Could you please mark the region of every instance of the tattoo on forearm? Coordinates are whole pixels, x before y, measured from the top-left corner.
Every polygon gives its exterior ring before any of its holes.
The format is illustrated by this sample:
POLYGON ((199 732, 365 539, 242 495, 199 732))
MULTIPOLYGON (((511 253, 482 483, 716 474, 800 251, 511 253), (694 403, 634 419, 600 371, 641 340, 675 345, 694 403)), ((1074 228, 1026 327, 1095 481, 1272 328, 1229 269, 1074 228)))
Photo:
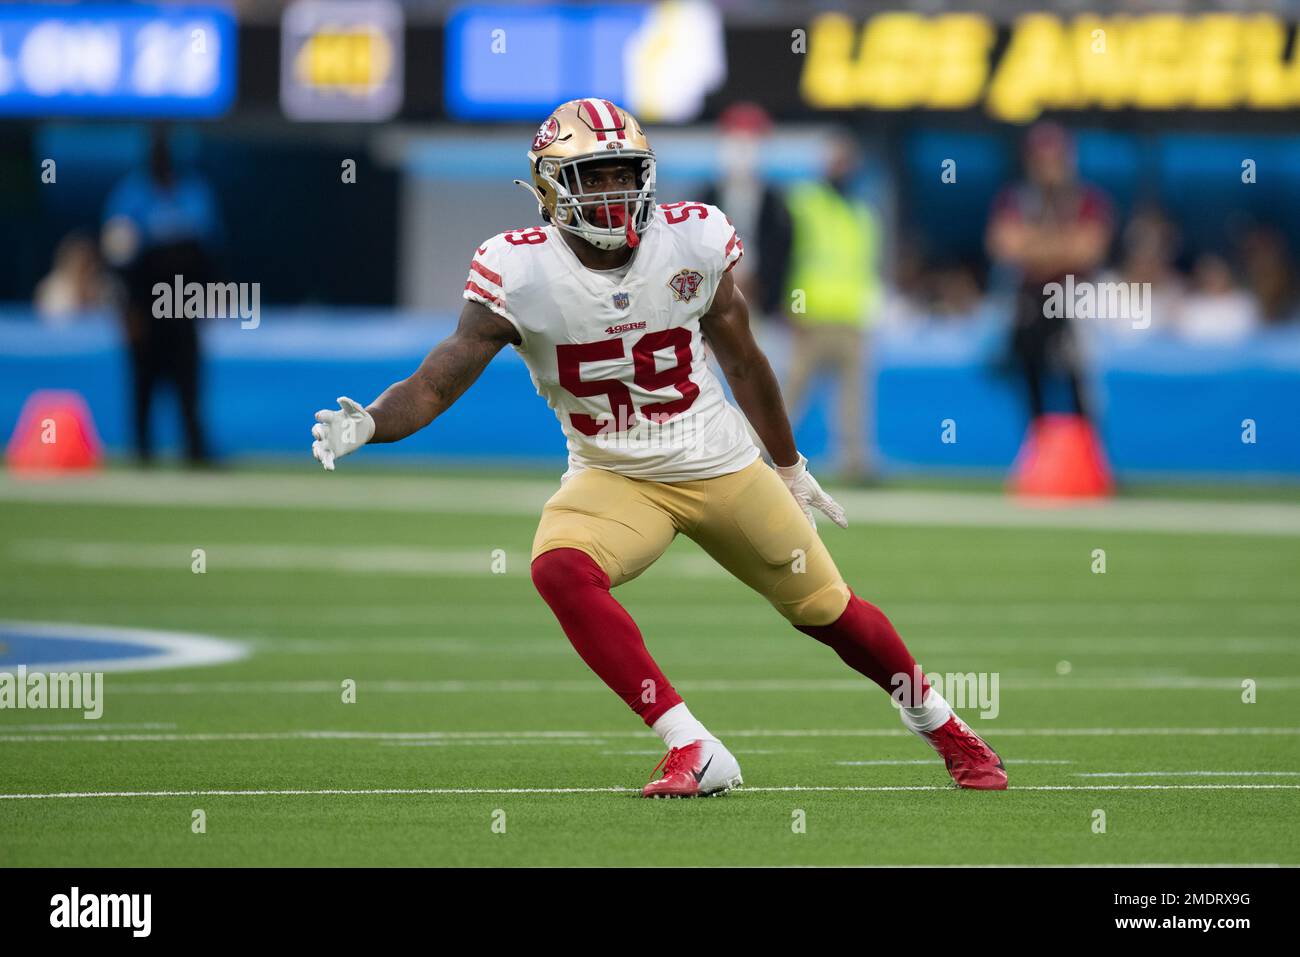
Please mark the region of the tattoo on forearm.
POLYGON ((372 442, 381 443, 398 441, 425 427, 455 402, 476 380, 488 363, 508 340, 502 336, 500 327, 494 325, 487 328, 463 321, 457 332, 434 348, 411 377, 391 385, 368 407, 377 427, 372 442))

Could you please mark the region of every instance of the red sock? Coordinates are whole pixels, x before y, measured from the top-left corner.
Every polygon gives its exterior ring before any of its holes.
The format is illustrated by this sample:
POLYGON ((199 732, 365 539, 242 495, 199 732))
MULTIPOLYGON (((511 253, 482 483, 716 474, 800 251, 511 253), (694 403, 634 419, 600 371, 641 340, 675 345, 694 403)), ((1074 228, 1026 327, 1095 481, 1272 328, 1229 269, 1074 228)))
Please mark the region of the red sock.
POLYGON ((877 684, 903 705, 911 707, 920 705, 929 686, 911 654, 889 620, 880 609, 850 592, 850 600, 841 616, 832 624, 821 626, 796 626, 799 630, 834 649, 845 663, 877 684))
POLYGON ((611 595, 609 578, 589 555, 574 548, 558 548, 543 553, 532 562, 531 573, 536 588, 553 612, 573 646, 589 667, 650 726, 670 708, 682 701, 646 649, 641 633, 630 615, 611 595))

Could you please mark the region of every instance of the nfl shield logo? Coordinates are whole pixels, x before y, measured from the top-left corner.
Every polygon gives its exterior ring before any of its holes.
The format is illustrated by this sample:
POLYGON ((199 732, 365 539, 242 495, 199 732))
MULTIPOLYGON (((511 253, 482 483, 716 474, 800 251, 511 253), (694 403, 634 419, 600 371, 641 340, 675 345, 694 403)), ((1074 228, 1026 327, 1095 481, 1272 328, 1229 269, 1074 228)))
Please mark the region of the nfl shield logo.
POLYGON ((613 303, 616 308, 624 310, 628 308, 630 303, 629 293, 625 292, 617 292, 612 295, 612 299, 613 303))

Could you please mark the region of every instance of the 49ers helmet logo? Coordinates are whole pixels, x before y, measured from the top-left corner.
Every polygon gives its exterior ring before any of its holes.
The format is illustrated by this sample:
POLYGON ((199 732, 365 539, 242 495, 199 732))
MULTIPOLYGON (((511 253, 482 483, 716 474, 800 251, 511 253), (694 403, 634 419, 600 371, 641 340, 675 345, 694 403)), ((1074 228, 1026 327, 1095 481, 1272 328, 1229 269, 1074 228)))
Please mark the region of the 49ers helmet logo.
POLYGON ((688 268, 684 268, 670 278, 667 284, 671 289, 676 300, 682 302, 688 302, 699 294, 699 290, 704 277, 697 271, 688 268))
POLYGON ((550 116, 539 128, 532 142, 532 152, 539 152, 555 141, 559 132, 559 125, 555 116, 550 116))

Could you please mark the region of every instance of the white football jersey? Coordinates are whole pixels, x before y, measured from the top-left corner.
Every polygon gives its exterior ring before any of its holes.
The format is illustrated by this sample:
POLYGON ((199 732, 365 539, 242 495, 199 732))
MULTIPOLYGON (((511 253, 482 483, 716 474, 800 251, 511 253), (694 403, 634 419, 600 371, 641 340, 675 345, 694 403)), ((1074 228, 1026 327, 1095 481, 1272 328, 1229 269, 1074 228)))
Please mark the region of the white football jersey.
POLYGON ((522 341, 516 348, 526 361, 535 387, 556 414, 568 441, 569 475, 584 468, 600 468, 635 478, 669 482, 707 478, 739 471, 759 457, 741 413, 729 403, 718 380, 709 367, 699 324, 723 275, 740 259, 744 249, 729 221, 718 208, 700 203, 673 203, 658 207, 626 271, 601 272, 583 266, 555 226, 536 226, 498 234, 476 249, 463 297, 483 304, 514 324, 522 341))

